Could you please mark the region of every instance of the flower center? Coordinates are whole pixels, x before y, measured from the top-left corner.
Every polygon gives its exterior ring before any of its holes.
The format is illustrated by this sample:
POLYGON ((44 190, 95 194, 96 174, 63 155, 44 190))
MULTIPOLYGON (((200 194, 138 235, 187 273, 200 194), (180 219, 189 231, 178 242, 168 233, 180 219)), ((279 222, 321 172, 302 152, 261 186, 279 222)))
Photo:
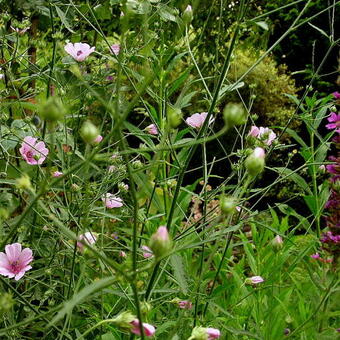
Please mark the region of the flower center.
POLYGON ((20 271, 20 267, 18 261, 15 261, 10 264, 11 270, 14 274, 18 274, 20 271))
POLYGON ((78 52, 77 50, 77 56, 81 56, 79 55, 83 54, 83 52, 79 50, 78 52))

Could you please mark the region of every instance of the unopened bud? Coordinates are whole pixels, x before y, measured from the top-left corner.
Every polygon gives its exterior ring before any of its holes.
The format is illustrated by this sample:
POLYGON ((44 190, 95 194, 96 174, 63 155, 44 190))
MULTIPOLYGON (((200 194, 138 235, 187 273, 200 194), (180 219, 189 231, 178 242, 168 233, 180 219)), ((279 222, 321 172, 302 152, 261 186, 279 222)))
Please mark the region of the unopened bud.
POLYGON ((99 132, 96 126, 94 125, 89 121, 85 121, 82 126, 80 132, 81 136, 86 143, 93 143, 98 136, 99 134, 99 132))
POLYGON ((236 205, 237 205, 236 201, 233 197, 227 196, 222 196, 220 199, 220 206, 221 210, 225 215, 229 215, 235 212, 236 210, 236 205))
POLYGON ((226 106, 223 113, 225 123, 229 129, 235 126, 241 125, 245 123, 246 123, 247 118, 247 114, 242 104, 236 103, 230 103, 226 105, 226 106))
POLYGON ((249 156, 247 158, 245 161, 245 166, 250 176, 254 177, 262 172, 264 168, 265 164, 265 153, 264 149, 258 147, 254 149, 253 153, 249 156))
POLYGON ((18 189, 29 190, 33 189, 32 186, 30 179, 30 178, 27 174, 23 174, 21 177, 16 179, 16 186, 18 189))
POLYGON ((66 112, 65 108, 62 102, 59 98, 55 96, 51 96, 41 105, 39 113, 42 118, 48 121, 54 122, 63 119, 66 113, 66 112))
POLYGON ((169 107, 168 110, 168 122, 171 128, 176 128, 181 122, 182 117, 182 113, 180 109, 178 108, 169 107))
POLYGON ((193 17, 193 13, 191 5, 188 5, 185 10, 183 14, 182 19, 185 24, 190 24, 191 20, 192 22, 193 17))
POLYGON ((167 254, 171 250, 172 246, 172 242, 169 236, 167 228, 164 226, 160 226, 156 232, 151 237, 150 243, 150 247, 153 253, 156 257, 161 257, 167 254))
POLYGON ((121 328, 128 329, 132 328, 131 327, 131 322, 136 319, 136 315, 135 317, 131 312, 127 311, 120 314, 112 320, 112 323, 121 328))
POLYGON ((149 313, 152 309, 152 305, 145 301, 144 301, 140 303, 140 308, 142 313, 145 314, 149 313))
POLYGON ((279 235, 277 235, 272 241, 271 243, 274 250, 277 251, 281 250, 283 246, 283 240, 281 236, 279 235))

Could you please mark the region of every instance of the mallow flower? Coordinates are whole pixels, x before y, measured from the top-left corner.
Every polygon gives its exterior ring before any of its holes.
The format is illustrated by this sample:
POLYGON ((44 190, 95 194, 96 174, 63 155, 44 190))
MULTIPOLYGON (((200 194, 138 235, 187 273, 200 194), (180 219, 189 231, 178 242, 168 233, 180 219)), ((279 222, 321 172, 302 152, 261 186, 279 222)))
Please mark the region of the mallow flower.
MULTIPOLYGON (((142 325, 144 333, 145 336, 149 337, 154 335, 156 330, 155 331, 155 327, 147 323, 142 323, 142 325)), ((141 335, 140 328, 140 323, 138 319, 136 319, 131 322, 132 327, 131 330, 132 333, 137 335, 141 335)))
MULTIPOLYGON (((204 112, 200 113, 196 113, 186 119, 186 123, 190 126, 194 128, 198 129, 202 127, 204 123, 206 118, 207 118, 208 112, 204 112)), ((209 120, 209 125, 215 120, 211 117, 209 120)))
POLYGON ((29 264, 33 261, 32 251, 29 247, 22 250, 22 245, 19 243, 10 244, 5 246, 5 253, 0 252, 0 275, 6 276, 10 278, 14 278, 17 282, 24 275, 26 271, 30 270, 32 268, 29 264))
POLYGON ((23 142, 19 151, 22 157, 28 164, 33 165, 39 165, 43 163, 47 156, 49 152, 49 151, 46 147, 44 142, 43 141, 39 141, 35 138, 31 136, 26 136, 23 141, 23 142))
POLYGON ((269 146, 270 146, 275 139, 276 139, 276 135, 271 129, 262 127, 252 126, 250 131, 248 135, 261 140, 264 143, 269 146))
POLYGON ((114 208, 118 208, 123 206, 123 201, 121 198, 117 197, 111 193, 105 193, 107 194, 103 195, 102 200, 107 208, 111 209, 114 208))
POLYGON ((86 43, 68 43, 64 46, 64 50, 76 60, 76 61, 81 62, 85 60, 95 49, 95 47, 91 47, 86 43))

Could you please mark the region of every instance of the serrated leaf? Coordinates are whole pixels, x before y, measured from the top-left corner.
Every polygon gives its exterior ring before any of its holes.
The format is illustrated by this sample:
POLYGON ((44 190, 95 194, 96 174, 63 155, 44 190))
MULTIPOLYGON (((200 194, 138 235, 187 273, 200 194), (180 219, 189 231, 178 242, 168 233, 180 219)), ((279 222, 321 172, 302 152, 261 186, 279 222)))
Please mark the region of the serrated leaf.
POLYGON ((188 290, 188 286, 185 272, 183 262, 181 256, 175 254, 171 256, 170 261, 174 271, 174 276, 181 290, 184 294, 187 294, 188 290))

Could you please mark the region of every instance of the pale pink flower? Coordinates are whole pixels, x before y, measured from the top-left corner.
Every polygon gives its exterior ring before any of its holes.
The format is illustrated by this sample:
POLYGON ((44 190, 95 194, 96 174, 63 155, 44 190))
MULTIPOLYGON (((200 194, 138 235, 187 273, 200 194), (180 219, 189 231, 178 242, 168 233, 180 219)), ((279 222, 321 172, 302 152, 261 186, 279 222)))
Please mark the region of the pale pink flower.
POLYGON ((102 199, 106 207, 110 209, 113 208, 118 208, 123 206, 123 202, 121 198, 117 197, 110 193, 105 193, 107 194, 103 195, 102 199))
MULTIPOLYGON (((78 236, 79 241, 83 241, 85 243, 89 245, 94 245, 92 244, 96 243, 97 239, 96 235, 92 232, 87 232, 84 234, 82 234, 78 236)), ((84 246, 81 242, 77 242, 77 246, 81 252, 82 250, 83 252, 84 246)))
MULTIPOLYGON (((149 337, 154 335, 155 333, 155 327, 149 324, 145 323, 142 324, 143 327, 144 335, 149 337)), ((132 321, 131 324, 133 326, 131 330, 132 333, 137 335, 141 335, 140 328, 140 323, 138 319, 136 319, 132 321)))
POLYGON ((108 168, 108 172, 110 173, 114 172, 117 168, 116 166, 112 165, 111 164, 108 168))
POLYGON ((206 328, 206 331, 208 336, 208 340, 218 339, 220 336, 220 331, 218 329, 212 328, 206 328))
POLYGON ((22 245, 19 243, 13 243, 15 244, 5 245, 5 253, 0 252, 0 275, 6 276, 10 278, 14 278, 17 282, 26 272, 32 268, 29 264, 33 261, 32 251, 29 247, 22 250, 22 245))
POLYGON ((257 284, 264 282, 264 279, 260 276, 253 276, 247 279, 247 281, 248 283, 256 285, 257 284))
POLYGON ((260 158, 264 159, 265 157, 265 152, 263 148, 257 147, 256 147, 253 152, 254 157, 256 158, 260 158))
POLYGON ((104 138, 100 135, 98 135, 94 140, 93 142, 96 144, 99 144, 103 139, 104 138))
POLYGON ((149 125, 144 129, 150 134, 153 135, 158 135, 158 130, 156 125, 155 124, 151 124, 149 125))
POLYGON ((54 173, 53 171, 52 177, 56 177, 54 178, 60 177, 64 174, 63 173, 59 171, 55 171, 54 173))
POLYGON ((183 301, 179 301, 178 304, 179 308, 184 309, 192 309, 192 302, 191 302, 187 300, 181 300, 183 301))
POLYGON ((95 47, 91 47, 86 43, 77 43, 73 44, 71 43, 67 43, 64 48, 66 52, 72 56, 76 61, 81 62, 85 60, 95 49, 95 47))
POLYGON ((145 258, 149 258, 153 256, 153 253, 151 249, 147 246, 142 246, 141 248, 143 251, 143 257, 145 258))
MULTIPOLYGON (((204 122, 207 117, 208 113, 207 112, 203 112, 201 113, 196 113, 186 119, 186 123, 190 126, 197 129, 201 128, 201 127, 204 123, 204 122)), ((209 125, 215 120, 211 117, 209 121, 209 125)))
POLYGON ((122 251, 120 251, 119 254, 120 257, 124 258, 128 257, 127 256, 126 252, 122 251))
POLYGON ((33 165, 42 164, 46 158, 49 152, 49 151, 46 147, 44 142, 40 141, 39 143, 36 138, 29 136, 28 136, 24 138, 24 139, 20 149, 19 150, 22 157, 28 164, 33 165))
POLYGON ((111 45, 111 52, 117 56, 119 54, 120 50, 120 45, 118 44, 115 44, 111 45))
POLYGON ((252 126, 250 131, 248 135, 261 140, 267 145, 270 146, 275 139, 276 139, 276 135, 271 129, 262 127, 252 126))
POLYGON ((162 241, 169 241, 169 236, 168 231, 166 227, 167 226, 160 226, 157 230, 155 234, 153 235, 155 239, 162 241))

